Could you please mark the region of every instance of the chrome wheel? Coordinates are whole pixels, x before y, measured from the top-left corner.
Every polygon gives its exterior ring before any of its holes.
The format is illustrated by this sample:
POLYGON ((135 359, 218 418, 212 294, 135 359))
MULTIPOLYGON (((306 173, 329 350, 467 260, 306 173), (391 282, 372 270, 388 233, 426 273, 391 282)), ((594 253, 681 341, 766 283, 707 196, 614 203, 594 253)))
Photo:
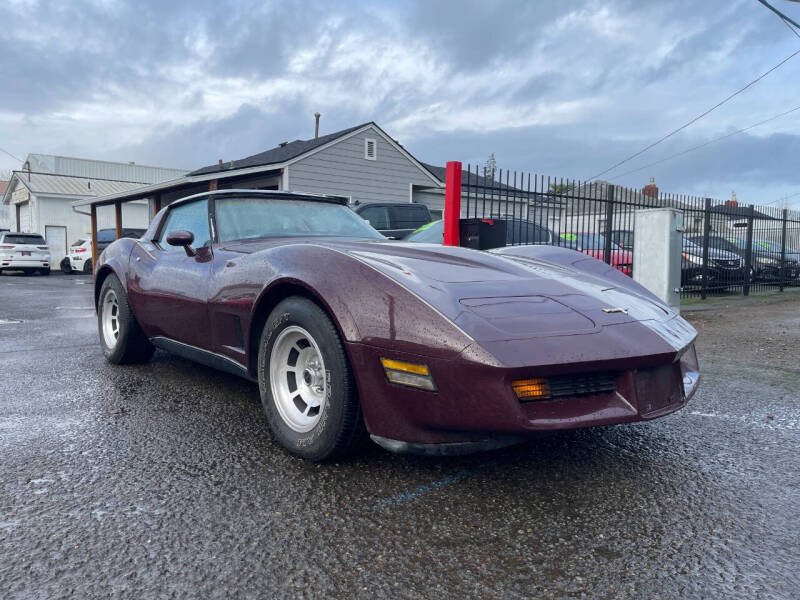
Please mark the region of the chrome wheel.
POLYGON ((272 395, 277 409, 283 421, 294 431, 304 433, 313 429, 319 421, 325 407, 328 388, 324 361, 316 341, 305 329, 297 326, 290 326, 283 330, 274 342, 270 357, 269 368, 269 377, 272 395))
POLYGON ((110 349, 114 349, 119 337, 119 306, 117 296, 113 289, 109 288, 103 298, 101 306, 101 321, 103 337, 105 345, 110 349))

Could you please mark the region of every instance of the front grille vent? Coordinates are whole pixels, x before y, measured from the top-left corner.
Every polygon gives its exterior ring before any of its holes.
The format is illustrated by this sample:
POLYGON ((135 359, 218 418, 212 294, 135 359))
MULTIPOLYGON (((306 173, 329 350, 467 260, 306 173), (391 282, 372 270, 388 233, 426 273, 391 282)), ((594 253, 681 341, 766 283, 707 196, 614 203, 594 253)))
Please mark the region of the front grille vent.
POLYGON ((573 397, 607 393, 614 391, 616 373, 585 373, 515 381, 513 385, 515 393, 521 402, 548 400, 566 397, 573 397))
POLYGON ((548 378, 552 397, 574 396, 595 394, 614 391, 614 374, 610 373, 593 373, 591 374, 583 374, 567 375, 548 378))

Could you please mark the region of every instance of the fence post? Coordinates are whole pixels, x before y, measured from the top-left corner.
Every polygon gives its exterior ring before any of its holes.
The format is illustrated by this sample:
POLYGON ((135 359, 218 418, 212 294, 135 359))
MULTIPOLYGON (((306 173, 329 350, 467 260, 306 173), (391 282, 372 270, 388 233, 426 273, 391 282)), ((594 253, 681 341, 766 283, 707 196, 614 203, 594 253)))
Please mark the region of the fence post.
POLYGON ((707 298, 708 284, 708 270, 709 250, 711 223, 711 198, 705 198, 703 233, 702 254, 701 281, 701 299, 704 300, 707 298))
POLYGON ((447 246, 460 246, 459 224, 461 209, 461 198, 462 166, 461 162, 455 161, 449 161, 446 165, 445 198, 444 215, 444 238, 443 243, 447 246))
POLYGON ((746 238, 745 268, 746 272, 746 278, 743 290, 743 295, 748 296, 750 291, 750 274, 752 266, 752 242, 753 232, 754 210, 754 205, 750 204, 748 207, 747 223, 746 238))
POLYGON ((615 185, 607 185, 607 198, 605 215, 606 223, 604 234, 605 238, 604 249, 604 262, 611 265, 611 250, 612 244, 611 235, 613 227, 613 208, 615 193, 615 185))
POLYGON ((786 243, 787 231, 788 209, 783 209, 782 214, 782 225, 781 248, 780 270, 779 271, 780 282, 779 291, 783 292, 787 278, 786 261, 786 243))

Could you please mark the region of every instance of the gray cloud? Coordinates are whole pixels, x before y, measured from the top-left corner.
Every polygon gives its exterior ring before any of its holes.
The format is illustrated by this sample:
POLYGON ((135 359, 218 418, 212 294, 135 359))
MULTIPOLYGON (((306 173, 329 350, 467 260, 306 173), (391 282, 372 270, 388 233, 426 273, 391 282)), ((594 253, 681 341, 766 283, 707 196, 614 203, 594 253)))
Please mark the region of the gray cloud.
MULTIPOLYGON (((77 2, 6 2, 0 9, 0 21, 19 25, 0 30, 0 145, 13 153, 53 152, 192 168, 255 153, 284 140, 311 136, 314 110, 321 110, 325 132, 375 119, 423 160, 442 163, 447 160, 483 161, 491 151, 506 167, 581 178, 602 169, 659 137, 773 65, 794 49, 795 40, 775 16, 750 1, 589 0, 536 2, 521 0, 442 2, 404 1, 387 3, 317 2, 138 2, 88 0, 77 2)), ((635 186, 652 174, 674 191, 728 193, 732 187, 773 196, 800 184, 790 158, 797 155, 799 127, 789 118, 621 180, 635 186)), ((633 168, 792 107, 795 100, 800 57, 694 127, 629 166, 633 168)), ((0 155, 0 169, 18 166, 0 155)), ((789 6, 784 9, 800 18, 800 9, 789 6)))

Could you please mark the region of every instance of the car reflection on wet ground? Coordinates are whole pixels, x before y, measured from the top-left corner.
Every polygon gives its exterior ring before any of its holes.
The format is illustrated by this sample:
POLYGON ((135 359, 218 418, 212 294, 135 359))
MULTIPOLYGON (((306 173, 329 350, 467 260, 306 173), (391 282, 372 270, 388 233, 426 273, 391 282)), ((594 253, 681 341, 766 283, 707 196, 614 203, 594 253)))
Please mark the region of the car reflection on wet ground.
POLYGON ((149 365, 113 368, 103 360, 97 340, 89 277, 53 275, 49 278, 0 276, 0 556, 0 589, 4 598, 113 597, 647 597, 796 597, 800 548, 800 359, 800 294, 789 293, 686 313, 700 333, 699 350, 704 379, 697 397, 681 412, 654 422, 556 434, 502 451, 455 458, 397 457, 369 444, 358 457, 320 466, 287 455, 270 438, 255 385, 160 352, 149 365))

